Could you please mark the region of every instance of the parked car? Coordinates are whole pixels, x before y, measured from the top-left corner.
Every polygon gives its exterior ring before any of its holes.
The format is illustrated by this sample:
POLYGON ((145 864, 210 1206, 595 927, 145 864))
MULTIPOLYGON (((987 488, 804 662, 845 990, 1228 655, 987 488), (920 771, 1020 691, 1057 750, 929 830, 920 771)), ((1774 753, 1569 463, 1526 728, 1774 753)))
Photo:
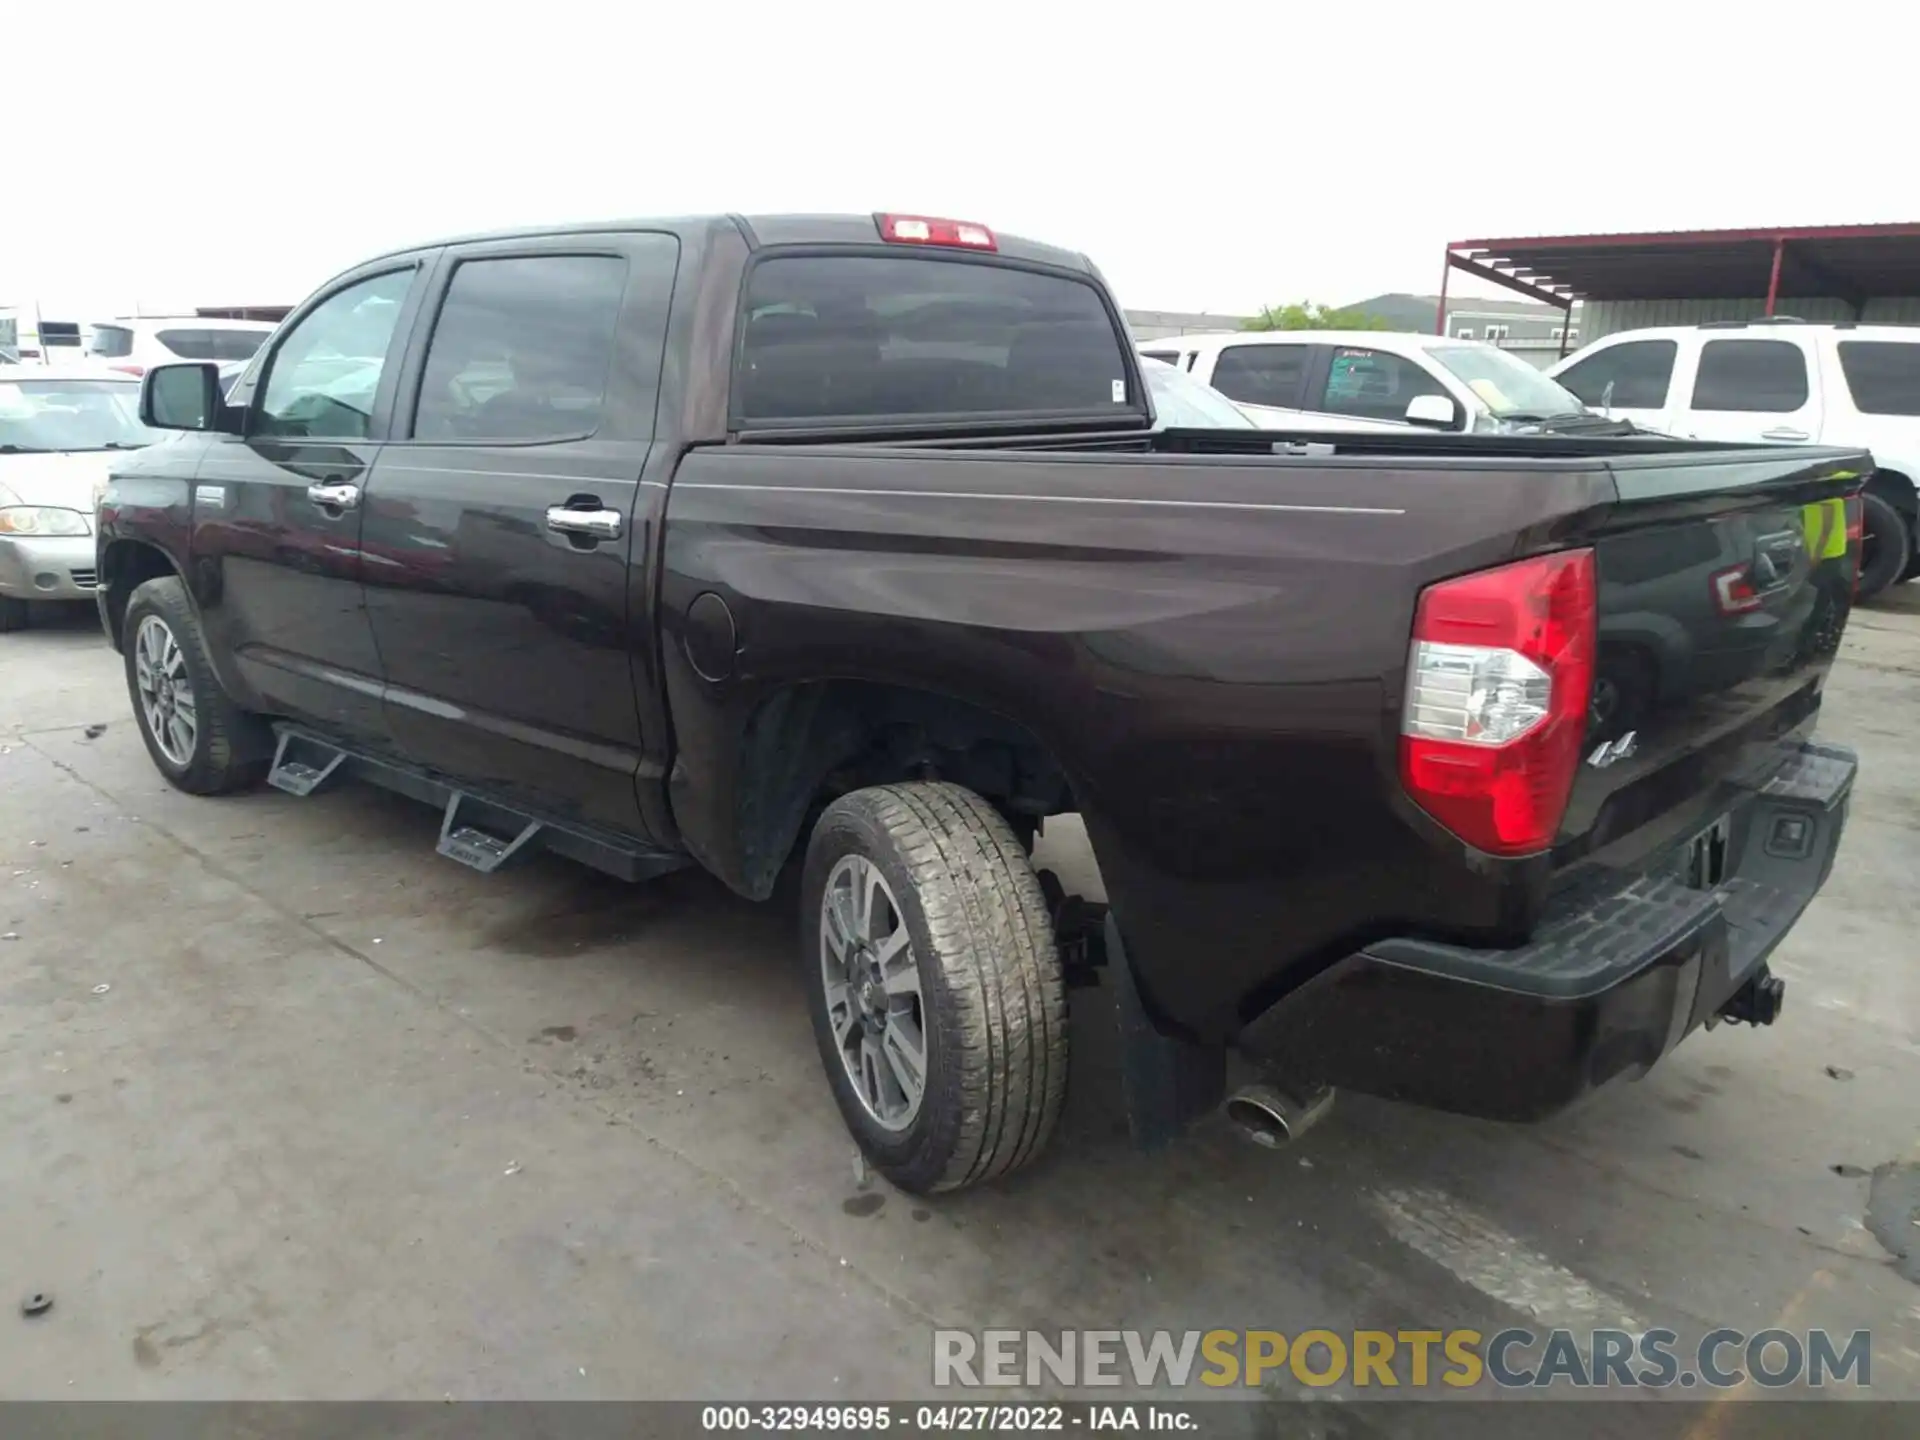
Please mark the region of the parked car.
POLYGON ((243 362, 251 358, 275 327, 269 322, 188 317, 125 317, 92 324, 86 344, 86 356, 138 377, 151 366, 183 360, 243 362))
POLYGON ((1068 1068, 1067 986, 1103 976, 1114 994, 1128 1118, 1147 1144, 1218 1104, 1268 1140, 1303 1130, 1338 1085, 1502 1119, 1542 1119, 1718 1018, 1771 1023, 1781 998, 1766 957, 1826 878, 1845 821, 1854 757, 1811 739, 1858 557, 1845 517, 1866 459, 1854 451, 1577 435, 1363 434, 1291 448, 1263 429, 1157 427, 1119 308, 1083 256, 919 215, 666 221, 506 234, 387 254, 335 278, 293 313, 229 404, 213 364, 162 365, 145 377, 143 412, 182 438, 121 459, 101 503, 99 607, 153 763, 179 789, 209 795, 268 781, 294 795, 357 776, 442 806, 439 853, 485 872, 541 845, 634 880, 695 864, 757 901, 789 875, 800 898, 804 987, 829 1086, 860 1148, 900 1187, 929 1192, 992 1180, 1040 1154, 1060 1112, 1068 1068), (1069 895, 1029 857, 1040 826, 1070 811, 1084 817, 1112 909, 1069 895), (1226 1096, 1230 1048, 1265 1077, 1226 1096))
POLYGON ((1920 573, 1920 365, 1920 328, 1764 320, 1631 330, 1604 337, 1554 367, 1553 375, 1593 407, 1678 436, 1786 444, 1835 444, 1871 450, 1876 468, 1865 494, 1865 553, 1858 592, 1863 599, 1920 573))
POLYGON ((92 600, 96 569, 92 519, 96 492, 105 484, 110 454, 147 444, 158 436, 138 421, 139 385, 129 377, 101 373, 93 368, 36 365, 0 366, 0 633, 18 630, 29 624, 32 603, 92 600))
POLYGON ((1264 428, 1343 433, 1394 432, 1414 428, 1482 433, 1625 430, 1589 412, 1577 398, 1527 363, 1488 343, 1446 337, 1394 332, 1297 331, 1196 334, 1139 343, 1141 354, 1173 365, 1224 394, 1264 428))
POLYGON ((1142 375, 1147 385, 1157 427, 1255 429, 1255 423, 1226 396, 1176 367, 1142 354, 1140 361, 1142 375))

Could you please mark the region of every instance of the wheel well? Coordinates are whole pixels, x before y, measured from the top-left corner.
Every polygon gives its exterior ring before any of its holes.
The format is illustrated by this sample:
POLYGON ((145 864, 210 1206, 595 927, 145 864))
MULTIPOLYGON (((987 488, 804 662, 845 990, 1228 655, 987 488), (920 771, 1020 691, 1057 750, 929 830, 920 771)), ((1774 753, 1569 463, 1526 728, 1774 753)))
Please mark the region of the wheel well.
POLYGON ((1875 470, 1868 482, 1866 489, 1882 498, 1904 513, 1911 522, 1920 512, 1920 495, 1912 479, 1902 472, 1881 468, 1875 470))
POLYGON ((781 870, 805 839, 813 819, 838 796, 867 786, 917 779, 942 779, 967 787, 991 801, 1029 844, 1042 818, 1076 809, 1065 771, 1047 747, 1022 726, 981 707, 934 692, 857 681, 827 681, 795 685, 768 698, 755 711, 744 730, 737 788, 743 878, 756 896, 770 894, 781 870))
POLYGON ((120 651, 125 613, 133 590, 147 580, 178 575, 178 571, 169 557, 156 546, 138 540, 116 540, 109 544, 101 558, 101 569, 96 581, 103 592, 111 639, 115 649, 120 651))

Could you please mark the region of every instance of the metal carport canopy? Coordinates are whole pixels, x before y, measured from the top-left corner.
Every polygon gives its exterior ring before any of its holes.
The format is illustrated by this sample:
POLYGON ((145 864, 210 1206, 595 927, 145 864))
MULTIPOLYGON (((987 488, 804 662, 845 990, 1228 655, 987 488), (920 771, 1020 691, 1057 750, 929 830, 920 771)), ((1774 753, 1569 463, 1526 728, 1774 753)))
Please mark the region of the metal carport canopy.
POLYGON ((1442 291, 1444 301, 1447 277, 1457 269, 1569 311, 1575 300, 1743 299, 1765 294, 1769 316, 1779 298, 1832 298, 1850 305, 1857 319, 1869 298, 1920 296, 1920 223, 1916 223, 1463 240, 1447 245, 1442 291))

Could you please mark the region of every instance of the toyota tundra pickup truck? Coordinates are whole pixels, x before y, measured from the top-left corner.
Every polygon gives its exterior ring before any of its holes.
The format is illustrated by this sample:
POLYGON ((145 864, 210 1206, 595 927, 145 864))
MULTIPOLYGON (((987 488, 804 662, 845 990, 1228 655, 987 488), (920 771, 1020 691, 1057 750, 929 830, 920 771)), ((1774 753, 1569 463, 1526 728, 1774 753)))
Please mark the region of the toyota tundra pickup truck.
POLYGON ((155 766, 193 795, 371 780, 441 807, 440 854, 487 872, 543 846, 635 881, 694 864, 750 899, 799 891, 800 958, 826 1077, 857 1144, 901 1188, 927 1193, 995 1179, 1039 1155, 1063 1106, 1070 988, 1108 988, 1120 1034, 1122 1103, 1140 1141, 1156 1145, 1220 1106, 1272 1143, 1321 1114, 1335 1086, 1507 1121, 1543 1120, 1609 1081, 1642 1073, 1696 1027, 1773 1020, 1784 990, 1767 961, 1832 867, 1856 760, 1812 735, 1856 580, 1864 452, 1617 436, 1296 435, 1158 424, 1123 317, 1083 256, 931 216, 702 218, 496 234, 386 254, 332 280, 286 319, 228 394, 213 364, 158 365, 143 378, 142 420, 180 434, 117 461, 98 510, 98 603, 155 766), (1030 859, 1044 822, 1082 816, 1106 898, 1073 897, 1030 859))

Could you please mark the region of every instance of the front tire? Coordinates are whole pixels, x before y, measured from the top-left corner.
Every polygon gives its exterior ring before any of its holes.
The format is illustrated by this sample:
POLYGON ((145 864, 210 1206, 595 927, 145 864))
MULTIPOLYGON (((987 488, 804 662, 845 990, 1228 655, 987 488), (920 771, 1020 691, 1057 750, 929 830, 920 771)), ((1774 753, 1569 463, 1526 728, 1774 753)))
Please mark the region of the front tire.
POLYGON ((123 648, 127 681, 138 728, 156 767, 175 787, 198 796, 227 793, 255 786, 267 773, 273 738, 263 719, 236 706, 221 688, 208 659, 200 623, 180 579, 167 577, 147 581, 132 592, 124 619, 123 648))
POLYGON ((829 805, 811 834, 802 881, 803 961, 814 1028, 831 1087, 849 1129, 869 1161, 897 1187, 918 1195, 957 1189, 998 1178, 1034 1160, 1046 1145, 1064 1102, 1068 1056, 1065 985, 1045 898, 1019 838, 984 798, 955 784, 910 783, 854 791, 829 805))

